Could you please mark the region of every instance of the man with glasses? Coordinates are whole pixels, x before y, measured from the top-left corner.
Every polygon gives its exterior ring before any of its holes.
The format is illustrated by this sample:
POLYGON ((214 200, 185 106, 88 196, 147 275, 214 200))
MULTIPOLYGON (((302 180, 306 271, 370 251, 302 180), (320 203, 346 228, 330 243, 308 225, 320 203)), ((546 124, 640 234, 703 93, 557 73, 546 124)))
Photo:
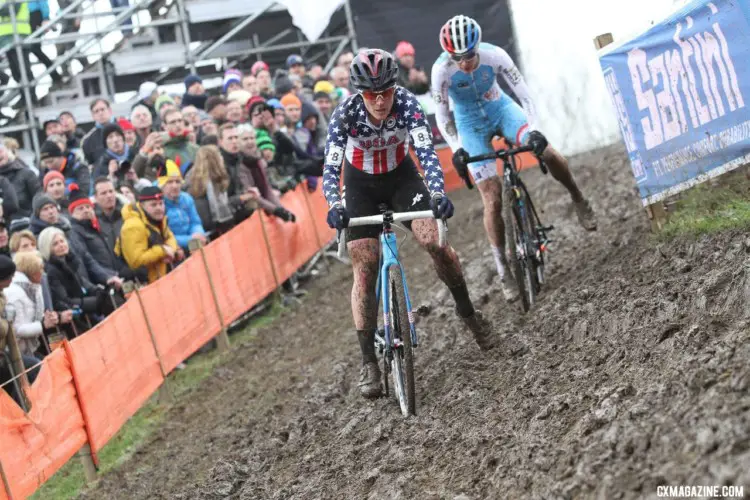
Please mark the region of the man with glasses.
POLYGON ((166 112, 164 116, 163 128, 165 132, 163 139, 163 145, 165 158, 174 161, 180 168, 181 173, 184 177, 192 165, 198 150, 198 145, 190 140, 191 135, 189 130, 186 126, 186 122, 181 111, 177 109, 173 109, 166 112))
POLYGON ((106 99, 100 98, 96 98, 91 102, 90 107, 91 114, 94 121, 94 127, 82 138, 81 143, 86 163, 90 165, 95 165, 99 159, 106 151, 103 139, 103 133, 104 127, 114 122, 113 112, 110 103, 106 99))
MULTIPOLYGON (((431 130, 421 107, 413 93, 397 85, 399 68, 392 55, 380 49, 369 49, 358 52, 350 67, 350 84, 358 91, 340 104, 331 116, 325 150, 324 193, 329 204, 328 223, 333 229, 346 229, 350 217, 377 215, 383 202, 396 212, 432 210, 436 218, 448 219, 453 215, 453 205, 445 195, 442 169, 433 147, 431 130), (410 145, 414 150, 426 174, 423 179, 409 153, 410 145), (345 200, 342 200, 339 187, 342 165, 344 169, 345 200)), ((380 372, 374 350, 374 333, 377 326, 377 304, 375 290, 378 272, 380 227, 374 226, 359 226, 347 230, 347 246, 354 272, 352 309, 363 360, 359 383, 360 393, 367 398, 381 395, 380 372)), ((420 246, 428 252, 432 259, 439 278, 447 285, 456 303, 456 313, 471 331, 481 349, 490 349, 494 343, 490 325, 474 307, 469 295, 458 257, 450 246, 439 247, 436 220, 420 219, 407 224, 420 246)))
POLYGON ((581 225, 588 231, 596 230, 597 221, 589 203, 574 181, 565 158, 548 144, 547 139, 535 128, 536 112, 524 79, 507 52, 497 46, 481 42, 481 27, 474 19, 457 14, 441 28, 440 41, 443 51, 432 68, 432 94, 437 107, 436 116, 439 129, 453 151, 453 164, 465 180, 470 172, 480 192, 484 206, 484 224, 493 252, 504 295, 510 303, 520 296, 511 276, 506 279, 507 258, 505 252, 504 224, 501 212, 502 180, 497 174, 496 162, 492 160, 466 165, 468 156, 492 153, 492 138, 501 133, 510 144, 527 144, 533 146, 536 154, 542 157, 553 177, 567 188, 573 201, 581 225), (497 82, 497 75, 502 76, 523 107, 502 91, 497 82), (453 117, 449 116, 449 97, 454 101, 453 117))

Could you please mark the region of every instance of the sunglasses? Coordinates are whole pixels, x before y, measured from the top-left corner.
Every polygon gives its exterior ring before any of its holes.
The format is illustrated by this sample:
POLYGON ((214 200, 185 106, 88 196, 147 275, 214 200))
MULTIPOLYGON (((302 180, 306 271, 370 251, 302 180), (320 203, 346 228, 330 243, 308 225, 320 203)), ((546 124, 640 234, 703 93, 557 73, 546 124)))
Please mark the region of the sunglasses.
POLYGON ((362 94, 365 99, 369 101, 376 101, 378 97, 382 97, 386 100, 392 98, 395 92, 395 86, 394 86, 381 91, 374 91, 368 90, 362 91, 362 94))
POLYGON ((464 61, 471 59, 476 56, 476 51, 469 51, 469 52, 462 54, 451 54, 451 58, 452 60, 457 62, 464 61))

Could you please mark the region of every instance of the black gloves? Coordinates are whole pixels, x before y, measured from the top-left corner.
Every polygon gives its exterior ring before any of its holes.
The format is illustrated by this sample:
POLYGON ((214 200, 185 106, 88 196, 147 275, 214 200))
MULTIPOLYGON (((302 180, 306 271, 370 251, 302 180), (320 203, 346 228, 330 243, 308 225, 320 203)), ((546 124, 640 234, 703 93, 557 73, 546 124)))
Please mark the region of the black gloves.
POLYGON ((450 200, 444 195, 440 194, 436 194, 431 197, 430 204, 432 210, 436 218, 442 219, 446 219, 452 217, 454 213, 454 206, 450 200))
POLYGON ((535 155, 540 156, 543 154, 548 145, 548 141, 541 132, 535 130, 528 133, 527 144, 532 147, 535 155))
POLYGON ((279 206, 273 210, 272 214, 277 217, 278 217, 286 222, 296 222, 296 216, 291 212, 283 207, 279 206))
POLYGON ((348 214, 346 210, 340 203, 335 203, 329 210, 327 217, 327 222, 329 227, 340 230, 345 229, 348 225, 350 219, 348 214))
POLYGON ((460 148, 454 152, 452 159, 453 165, 457 172, 464 182, 466 186, 470 189, 474 188, 473 187, 472 181, 468 171, 468 160, 470 156, 463 148, 460 148))

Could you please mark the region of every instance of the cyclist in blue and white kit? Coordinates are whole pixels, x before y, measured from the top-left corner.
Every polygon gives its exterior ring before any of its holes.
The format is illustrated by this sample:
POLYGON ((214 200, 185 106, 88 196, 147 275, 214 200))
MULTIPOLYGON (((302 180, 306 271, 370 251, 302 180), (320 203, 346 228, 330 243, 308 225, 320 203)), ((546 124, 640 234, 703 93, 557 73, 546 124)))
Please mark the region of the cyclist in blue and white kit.
MULTIPOLYGON (((594 231, 597 223, 595 215, 573 179, 565 158, 549 145, 545 137, 535 129, 536 113, 524 79, 506 51, 494 45, 481 42, 481 28, 475 20, 460 14, 450 19, 440 30, 440 43, 444 51, 432 67, 432 94, 437 107, 436 116, 438 127, 453 151, 453 164, 459 173, 466 173, 468 156, 493 152, 491 141, 494 136, 501 135, 511 144, 527 144, 533 146, 535 153, 542 157, 553 177, 564 185, 570 193, 581 225, 587 230, 594 231), (512 98, 502 91, 497 81, 498 74, 502 76, 523 106, 519 106, 512 98), (454 104, 454 119, 450 117, 449 96, 454 104)), ((516 300, 519 294, 513 279, 505 279, 507 260, 505 252, 504 224, 501 212, 502 179, 498 177, 495 160, 468 164, 468 169, 479 189, 484 206, 484 224, 493 252, 505 297, 510 302, 516 300)))

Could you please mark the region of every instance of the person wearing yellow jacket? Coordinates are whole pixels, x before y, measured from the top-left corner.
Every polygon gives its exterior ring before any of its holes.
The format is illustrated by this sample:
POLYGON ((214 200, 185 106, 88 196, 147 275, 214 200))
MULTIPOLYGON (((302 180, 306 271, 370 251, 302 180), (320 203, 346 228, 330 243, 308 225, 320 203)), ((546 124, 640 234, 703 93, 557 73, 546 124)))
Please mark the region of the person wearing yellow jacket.
MULTIPOLYGON (((14 42, 14 27, 11 20, 10 7, 10 2, 7 0, 0 0, 0 49, 14 42)), ((30 13, 27 2, 15 3, 16 30, 21 40, 32 33, 30 19, 30 13)), ((16 49, 13 48, 7 52, 8 61, 13 78, 19 85, 21 82, 21 72, 16 49)), ((28 49, 23 49, 22 54, 25 60, 27 71, 27 76, 30 80, 33 76, 29 70, 29 53, 28 49)), ((35 95, 33 91, 31 95, 35 95)))
POLYGON ((118 243, 116 247, 116 253, 124 258, 130 268, 135 270, 141 267, 146 267, 148 271, 148 279, 150 284, 168 273, 173 264, 184 259, 185 255, 183 250, 179 246, 173 233, 168 227, 163 192, 157 186, 145 186, 139 193, 137 203, 127 205, 122 209, 123 223, 118 243))

